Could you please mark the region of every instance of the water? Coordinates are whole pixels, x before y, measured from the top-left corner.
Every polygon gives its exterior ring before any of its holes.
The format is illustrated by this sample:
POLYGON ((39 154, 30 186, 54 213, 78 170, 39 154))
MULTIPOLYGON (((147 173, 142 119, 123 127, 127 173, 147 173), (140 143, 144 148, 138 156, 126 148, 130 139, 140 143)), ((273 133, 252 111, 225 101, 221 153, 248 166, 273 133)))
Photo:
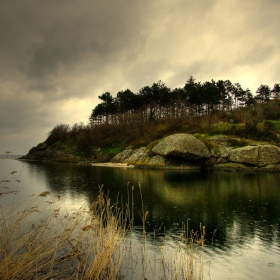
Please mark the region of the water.
MULTIPOLYGON (((104 190, 112 200, 125 204, 128 200, 132 202, 133 196, 135 219, 135 230, 133 234, 133 244, 140 249, 141 239, 141 195, 144 203, 144 211, 149 211, 146 224, 148 235, 148 255, 152 246, 165 246, 165 250, 172 250, 172 244, 176 243, 182 231, 182 223, 188 226, 188 230, 199 230, 200 223, 206 226, 206 236, 205 251, 203 256, 205 279, 279 279, 280 263, 280 173, 234 173, 220 172, 203 174, 199 172, 155 170, 146 170, 87 166, 71 164, 62 164, 25 162, 9 159, 0 159, 0 180, 10 179, 9 189, 18 191, 17 196, 24 197, 47 190, 61 197, 61 205, 72 211, 85 204, 89 204, 98 196, 99 186, 104 185, 104 190), (213 239, 213 231, 218 229, 213 239), (139 182, 142 188, 140 193, 139 182), (18 173, 9 174, 13 171, 18 173)), ((136 269, 132 267, 141 261, 137 253, 127 269, 125 279, 141 279, 136 269)), ((149 273, 147 279, 162 279, 159 273, 149 273)), ((0 202, 4 204, 9 202, 2 198, 0 202)), ((0 186, 5 187, 3 181, 0 186)))

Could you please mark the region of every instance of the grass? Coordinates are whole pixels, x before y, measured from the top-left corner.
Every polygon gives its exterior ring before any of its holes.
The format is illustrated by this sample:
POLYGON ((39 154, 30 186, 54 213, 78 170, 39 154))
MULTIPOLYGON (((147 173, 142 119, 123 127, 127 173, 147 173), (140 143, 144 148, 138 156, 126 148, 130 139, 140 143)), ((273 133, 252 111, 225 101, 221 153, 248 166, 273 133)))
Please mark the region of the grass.
POLYGON ((122 147, 120 144, 119 146, 111 147, 103 148, 102 151, 106 154, 108 155, 113 154, 115 155, 121 152, 122 151, 122 147))
MULTIPOLYGON (((101 188, 100 193, 96 201, 89 207, 82 207, 72 214, 60 211, 59 202, 59 197, 53 195, 48 191, 43 192, 37 196, 27 198, 23 201, 14 201, 7 207, 0 207, 1 214, 0 219, 0 279, 83 279, 118 279, 122 258, 122 252, 121 247, 124 243, 125 234, 123 230, 125 226, 121 211, 110 204, 110 200, 105 198, 101 188), (17 212, 16 204, 24 202, 25 206, 17 212)), ((1 192, 1 199, 15 192, 1 192)))
POLYGON ((275 128, 275 130, 280 131, 280 121, 278 120, 270 120, 269 122, 273 124, 275 128))
MULTIPOLYGON (((91 205, 82 207, 71 213, 66 210, 61 209, 62 205, 59 196, 47 191, 17 201, 17 189, 10 190, 8 177, 1 181, 0 201, 5 198, 5 204, 0 202, 0 279, 95 279, 128 279, 124 273, 124 267, 132 260, 133 256, 138 256, 137 245, 133 244, 134 225, 133 224, 135 212, 133 208, 134 192, 134 185, 131 191, 130 199, 124 207, 119 207, 119 203, 111 204, 111 200, 105 196, 101 186, 97 199, 91 205)), ((149 213, 144 210, 140 184, 139 189, 142 204, 142 208, 139 214, 142 219, 142 233, 141 254, 142 262, 141 279, 146 279, 147 275, 154 274, 157 269, 165 279, 203 279, 203 255, 205 227, 201 227, 199 232, 189 231, 188 227, 182 226, 182 235, 175 241, 157 244, 155 233, 152 247, 147 245, 150 241, 146 228, 146 220, 149 213), (176 249, 170 247, 171 242, 176 249)), ((11 174, 17 173, 14 170, 11 174)), ((169 239, 165 236, 164 240, 169 239)))

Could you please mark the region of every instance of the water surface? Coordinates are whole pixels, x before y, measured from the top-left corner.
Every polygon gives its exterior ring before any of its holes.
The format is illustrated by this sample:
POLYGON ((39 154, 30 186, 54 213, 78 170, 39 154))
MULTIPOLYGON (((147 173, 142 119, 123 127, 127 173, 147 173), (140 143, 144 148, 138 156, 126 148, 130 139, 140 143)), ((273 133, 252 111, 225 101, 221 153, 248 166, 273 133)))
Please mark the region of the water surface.
MULTIPOLYGON (((205 279, 279 279, 280 271, 280 182, 280 173, 249 173, 223 172, 207 173, 184 171, 150 170, 100 167, 72 164, 26 162, 8 159, 0 159, 0 181, 9 178, 9 188, 19 191, 17 195, 22 197, 48 190, 61 197, 61 205, 72 211, 84 204, 91 204, 98 194, 100 185, 113 201, 117 200, 124 205, 128 200, 131 206, 133 201, 134 221, 135 229, 133 233, 133 242, 136 247, 142 242, 141 231, 142 196, 143 200, 144 212, 149 211, 147 218, 146 227, 148 234, 148 246, 167 246, 172 247, 173 242, 177 242, 182 231, 183 224, 190 230, 199 230, 201 224, 206 226, 206 238, 205 251, 203 256, 205 279), (213 233, 216 228, 217 231, 213 239, 213 233), (13 171, 18 173, 9 174, 13 171)), ((128 266, 124 279, 141 279, 136 263, 140 263, 136 255, 134 263, 128 266)), ((147 274, 147 279, 163 279, 158 272, 147 274)), ((1 198, 1 205, 10 202, 1 198)), ((0 185, 3 189, 4 182, 0 185)))

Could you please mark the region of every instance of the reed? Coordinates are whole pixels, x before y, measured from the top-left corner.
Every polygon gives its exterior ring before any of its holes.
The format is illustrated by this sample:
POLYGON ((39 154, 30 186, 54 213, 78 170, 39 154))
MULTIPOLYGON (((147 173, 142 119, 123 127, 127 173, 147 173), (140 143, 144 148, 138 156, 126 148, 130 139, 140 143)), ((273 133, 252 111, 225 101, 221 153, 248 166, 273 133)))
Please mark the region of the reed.
MULTIPOLYGON (((118 279, 123 256, 122 245, 126 234, 124 230, 125 226, 121 211, 114 205, 110 205, 110 200, 105 197, 101 187, 99 195, 94 203, 89 207, 84 206, 71 214, 59 208, 59 196, 54 196, 48 191, 43 192, 37 196, 26 198, 25 205, 21 210, 17 211, 15 204, 20 202, 12 200, 11 204, 7 206, 0 206, 0 279, 63 279, 118 279)), ((1 200, 13 192, 2 192, 1 200)))
POLYGON ((9 191, 9 180, 5 179, 1 183, 0 203, 0 279, 6 280, 15 279, 100 279, 149 279, 153 276, 166 279, 203 279, 203 258, 205 227, 200 226, 200 231, 196 232, 191 231, 183 224, 181 237, 175 240, 165 235, 164 240, 159 243, 155 242, 157 237, 157 232, 150 234, 146 229, 146 221, 149 214, 144 208, 141 186, 139 183, 141 206, 139 214, 142 220, 141 232, 142 242, 136 244, 133 237, 135 233, 134 220, 135 211, 134 206, 134 185, 131 189, 131 195, 125 207, 119 207, 118 203, 112 204, 110 199, 104 195, 103 186, 100 187, 98 197, 91 205, 82 207, 71 213, 67 210, 63 210, 59 196, 47 191, 20 200, 16 199, 17 188, 9 191), (136 274, 125 274, 126 269, 131 263, 131 267, 138 263, 138 258, 141 258, 141 263, 136 270, 136 274), (10 204, 2 203, 10 196, 10 204))

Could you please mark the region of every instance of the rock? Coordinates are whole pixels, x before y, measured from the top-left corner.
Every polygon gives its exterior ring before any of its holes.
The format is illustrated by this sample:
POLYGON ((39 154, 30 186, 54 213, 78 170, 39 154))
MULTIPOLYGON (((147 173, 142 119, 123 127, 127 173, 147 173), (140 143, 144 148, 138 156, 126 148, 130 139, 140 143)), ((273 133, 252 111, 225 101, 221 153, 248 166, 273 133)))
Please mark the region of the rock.
POLYGON ((163 140, 153 147, 152 152, 155 154, 160 155, 166 157, 177 157, 184 158, 188 160, 198 160, 208 158, 210 157, 210 153, 206 145, 202 142, 193 136, 189 134, 175 134, 167 137, 163 139, 163 140))
POLYGON ((276 146, 270 145, 262 145, 264 146, 259 146, 258 162, 258 166, 261 167, 269 165, 274 165, 278 163, 280 163, 280 148, 276 146))
POLYGON ((211 157, 205 161, 203 165, 205 167, 209 167, 214 165, 217 164, 218 159, 215 157, 211 157))
POLYGON ((156 156, 153 156, 149 162, 149 165, 153 167, 162 167, 166 166, 165 161, 167 160, 162 156, 158 155, 154 155, 156 156))
POLYGON ((125 163, 132 164, 136 164, 140 165, 144 164, 148 164, 148 160, 147 157, 149 152, 146 148, 142 147, 142 148, 137 149, 133 151, 133 153, 130 157, 123 161, 125 163))
POLYGON ((111 161, 113 163, 121 163, 125 161, 127 159, 133 154, 134 150, 132 149, 128 149, 130 148, 126 149, 121 152, 114 157, 111 161))
POLYGON ((235 149, 231 151, 229 158, 230 161, 233 162, 256 166, 260 167, 264 167, 270 165, 274 165, 280 163, 280 148, 276 146, 270 145, 261 145, 257 146, 251 146, 235 149))
POLYGON ((217 135, 215 136, 209 137, 208 140, 209 141, 213 144, 213 147, 210 152, 212 156, 219 157, 218 163, 219 162, 226 162, 230 154, 233 149, 232 144, 239 145, 246 145, 250 144, 246 140, 234 137, 231 137, 223 135, 217 135))
POLYGON ((229 161, 233 162, 246 164, 251 165, 258 165, 258 147, 256 146, 249 146, 245 147, 234 149, 230 152, 229 159, 229 161))

